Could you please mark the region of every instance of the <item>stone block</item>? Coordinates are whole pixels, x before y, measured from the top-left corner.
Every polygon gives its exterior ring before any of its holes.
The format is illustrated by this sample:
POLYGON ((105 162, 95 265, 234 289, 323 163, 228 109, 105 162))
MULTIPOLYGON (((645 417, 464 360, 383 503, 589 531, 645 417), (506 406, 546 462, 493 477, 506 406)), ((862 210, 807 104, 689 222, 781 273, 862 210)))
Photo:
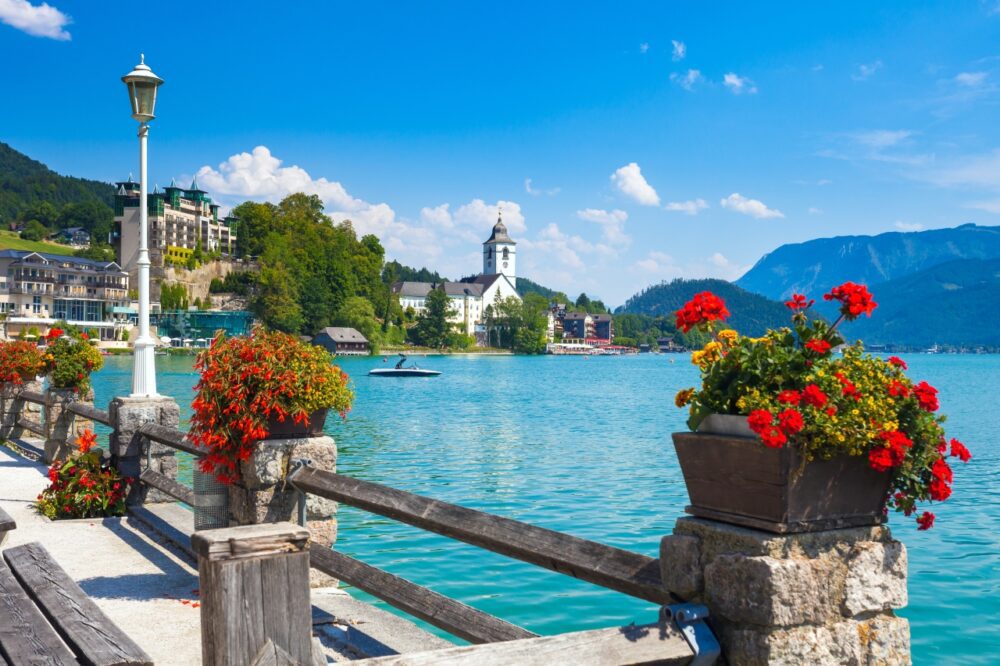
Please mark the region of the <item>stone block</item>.
POLYGON ((837 577, 830 562, 792 559, 780 559, 767 556, 747 557, 740 555, 721 555, 706 566, 704 576, 704 598, 713 616, 719 615, 732 622, 765 626, 790 626, 807 623, 822 624, 834 615, 839 616, 835 582, 837 577))
POLYGON ((700 594, 704 583, 704 579, 700 556, 700 539, 694 536, 674 534, 666 536, 661 540, 660 557, 661 577, 665 588, 682 599, 689 600, 700 594))
POLYGON ((911 664, 911 654, 909 622, 905 619, 886 614, 882 614, 866 622, 859 622, 856 627, 864 652, 867 664, 906 665, 911 664))
POLYGON ((292 487, 282 490, 276 486, 263 489, 249 489, 238 484, 234 484, 229 487, 230 515, 235 522, 242 525, 278 522, 297 522, 298 494, 292 487))
POLYGON ((762 630, 758 628, 742 628, 722 632, 720 639, 728 663, 750 666, 800 666, 804 664, 863 664, 864 651, 854 622, 843 622, 832 626, 808 626, 762 630))
POLYGON ((336 469, 337 450, 335 441, 329 436, 313 437, 287 438, 265 440, 258 442, 250 459, 241 463, 242 482, 247 488, 262 488, 283 482, 294 461, 307 458, 315 468, 331 471, 336 469))
POLYGON ((842 611, 845 616, 852 617, 864 612, 889 610, 906 606, 908 601, 907 588, 907 558, 905 546, 896 540, 888 543, 862 542, 854 545, 847 560, 847 574, 845 582, 845 592, 842 611))
POLYGON ((75 440, 85 430, 93 430, 93 421, 78 416, 68 410, 70 404, 76 402, 92 404, 94 394, 91 389, 86 395, 81 395, 70 389, 57 389, 49 387, 45 392, 46 402, 43 413, 45 429, 48 434, 44 446, 44 461, 50 463, 56 459, 65 459, 75 448, 75 440))

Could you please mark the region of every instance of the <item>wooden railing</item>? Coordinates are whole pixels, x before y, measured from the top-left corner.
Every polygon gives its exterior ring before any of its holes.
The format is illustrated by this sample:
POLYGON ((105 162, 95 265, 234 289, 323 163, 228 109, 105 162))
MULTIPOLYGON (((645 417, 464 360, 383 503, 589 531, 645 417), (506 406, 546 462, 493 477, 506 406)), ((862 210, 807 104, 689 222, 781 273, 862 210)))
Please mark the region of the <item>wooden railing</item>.
MULTIPOLYGON (((336 551, 315 545, 310 548, 311 566, 379 598, 398 609, 478 646, 394 657, 386 662, 399 665, 505 663, 586 663, 591 664, 690 663, 699 653, 672 622, 670 611, 652 624, 539 637, 527 630, 336 551)), ((666 591, 661 581, 659 560, 640 554, 536 526, 316 468, 300 462, 287 478, 302 493, 311 493, 644 600, 670 607, 681 602, 666 591)), ((700 646, 705 663, 712 663, 718 647, 710 633, 709 645, 700 646)))
POLYGON ((77 415, 102 424, 107 426, 111 426, 111 419, 108 411, 99 409, 90 404, 79 402, 75 402, 68 405, 66 409, 71 412, 77 415))

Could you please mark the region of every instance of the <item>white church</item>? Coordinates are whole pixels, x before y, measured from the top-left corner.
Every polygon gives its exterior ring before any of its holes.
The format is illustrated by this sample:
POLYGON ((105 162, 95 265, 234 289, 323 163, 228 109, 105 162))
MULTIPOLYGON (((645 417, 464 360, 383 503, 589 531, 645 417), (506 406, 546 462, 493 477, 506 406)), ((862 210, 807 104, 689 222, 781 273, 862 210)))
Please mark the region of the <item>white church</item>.
POLYGON ((483 273, 468 281, 435 283, 419 282, 399 282, 393 285, 393 293, 398 294, 401 307, 405 310, 410 307, 418 314, 425 309, 426 298, 431 289, 443 289, 449 298, 451 314, 449 319, 461 332, 481 338, 485 331, 483 319, 486 307, 495 302, 510 297, 520 298, 516 290, 516 242, 509 236, 501 215, 493 228, 490 238, 483 243, 483 273))

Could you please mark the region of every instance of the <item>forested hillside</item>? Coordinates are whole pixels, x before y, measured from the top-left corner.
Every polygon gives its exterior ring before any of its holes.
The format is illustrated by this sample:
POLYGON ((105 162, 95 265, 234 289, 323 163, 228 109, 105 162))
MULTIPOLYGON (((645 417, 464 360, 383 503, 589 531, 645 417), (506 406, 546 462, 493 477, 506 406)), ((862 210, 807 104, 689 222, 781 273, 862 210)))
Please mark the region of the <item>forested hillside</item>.
POLYGON ((31 229, 28 235, 30 240, 39 240, 47 234, 64 228, 81 227, 91 234, 92 241, 106 244, 113 220, 112 204, 114 192, 113 185, 96 181, 59 175, 41 163, 26 156, 0 141, 0 224, 5 228, 9 222, 22 222, 31 229))
POLYGON ((731 314, 726 324, 745 335, 756 336, 762 335, 767 329, 789 325, 789 310, 781 303, 747 291, 731 283, 717 279, 686 280, 677 279, 669 283, 665 282, 648 288, 632 297, 622 306, 616 310, 616 314, 638 314, 666 318, 673 322, 673 314, 698 292, 710 291, 723 298, 731 314))

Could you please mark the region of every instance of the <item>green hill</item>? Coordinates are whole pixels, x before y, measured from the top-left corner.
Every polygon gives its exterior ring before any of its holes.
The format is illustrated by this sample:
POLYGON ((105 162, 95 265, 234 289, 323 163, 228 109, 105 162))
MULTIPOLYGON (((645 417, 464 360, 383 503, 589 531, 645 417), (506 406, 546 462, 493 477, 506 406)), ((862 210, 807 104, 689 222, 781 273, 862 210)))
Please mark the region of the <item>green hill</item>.
POLYGON ((890 281, 957 259, 1000 259, 1000 228, 966 224, 958 227, 905 233, 893 232, 870 236, 851 236, 817 239, 802 243, 783 245, 761 258, 756 265, 736 282, 741 288, 775 299, 786 299, 793 291, 818 299, 833 286, 848 280, 869 285, 890 281))
POLYGON ((843 326, 843 334, 849 339, 862 339, 868 344, 884 344, 898 347, 925 348, 935 344, 967 348, 981 346, 993 349, 1000 348, 1000 259, 977 260, 963 259, 943 263, 928 269, 897 279, 869 286, 878 305, 870 318, 862 317, 852 323, 843 326))
POLYGON ((24 155, 5 143, 0 142, 0 223, 12 220, 32 205, 43 202, 51 204, 59 211, 67 204, 91 202, 98 202, 110 207, 113 202, 114 189, 111 184, 57 174, 45 165, 24 155))
POLYGON ((790 325, 789 311, 782 303, 748 291, 726 281, 717 279, 683 280, 677 279, 669 283, 665 282, 650 287, 628 299, 624 305, 615 310, 615 314, 642 314, 655 317, 659 316, 670 317, 698 292, 711 291, 724 300, 731 315, 727 323, 743 335, 761 336, 767 329, 790 325))
POLYGON ((536 293, 541 295, 550 301, 554 299, 559 292, 543 286, 527 278, 521 277, 517 277, 516 285, 516 289, 519 295, 523 297, 529 293, 536 293))
POLYGON ((74 253, 74 249, 68 246, 50 242, 25 240, 20 238, 17 233, 3 230, 0 230, 0 249, 4 249, 21 250, 66 255, 70 255, 74 253))

